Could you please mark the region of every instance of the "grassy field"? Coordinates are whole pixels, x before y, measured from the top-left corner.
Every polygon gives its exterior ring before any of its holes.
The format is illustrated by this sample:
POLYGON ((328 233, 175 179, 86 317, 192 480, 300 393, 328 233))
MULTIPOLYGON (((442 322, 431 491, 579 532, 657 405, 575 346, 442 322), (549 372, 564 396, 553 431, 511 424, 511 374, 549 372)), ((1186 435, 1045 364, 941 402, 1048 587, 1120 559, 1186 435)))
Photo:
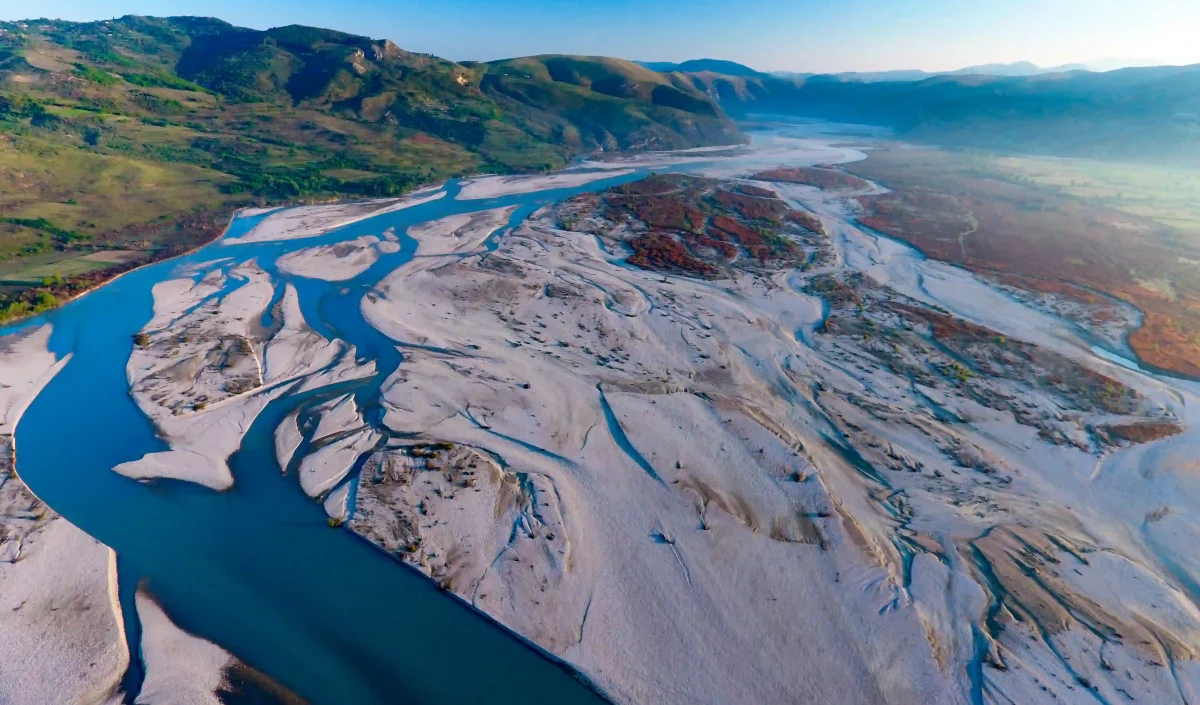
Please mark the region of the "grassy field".
POLYGON ((94 153, 76 145, 32 133, 0 132, 0 200, 0 293, 14 294, 55 275, 68 278, 102 271, 136 258, 151 260, 175 236, 180 217, 201 213, 228 214, 246 198, 221 191, 234 178, 226 174, 189 164, 153 162, 119 154, 94 153), (113 250, 135 254, 114 259, 105 255, 113 250))
POLYGON ((1200 236, 1200 171, 1161 166, 1108 162, 1094 160, 1035 157, 1006 157, 994 159, 995 168, 1036 184, 1162 223, 1192 235, 1200 236))
POLYGON ((61 228, 77 231, 92 238, 101 238, 118 233, 129 225, 155 222, 198 207, 218 208, 235 199, 221 192, 221 185, 233 182, 233 176, 184 163, 158 163, 126 156, 90 152, 71 145, 30 134, 0 133, 0 181, 6 185, 0 192, 0 210, 5 216, 26 219, 45 218, 61 228))
POLYGON ((40 285, 56 278, 66 278, 98 272, 144 257, 147 252, 139 250, 111 250, 84 253, 74 252, 53 252, 4 262, 0 262, 0 287, 19 287, 40 285))

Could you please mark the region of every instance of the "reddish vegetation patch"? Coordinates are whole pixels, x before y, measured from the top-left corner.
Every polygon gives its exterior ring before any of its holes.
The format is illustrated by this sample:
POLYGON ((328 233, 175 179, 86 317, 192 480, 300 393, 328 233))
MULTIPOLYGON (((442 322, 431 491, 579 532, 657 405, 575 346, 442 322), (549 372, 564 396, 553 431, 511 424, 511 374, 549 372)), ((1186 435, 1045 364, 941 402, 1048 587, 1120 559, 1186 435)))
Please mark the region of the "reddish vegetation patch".
POLYGON ((911 243, 932 257, 954 262, 993 277, 1008 276, 1015 285, 1031 290, 1069 296, 1087 304, 1096 296, 1085 290, 1106 293, 1143 311, 1143 325, 1130 336, 1129 344, 1142 362, 1160 369, 1200 378, 1200 277, 1186 260, 1200 260, 1200 246, 1163 225, 1098 204, 990 174, 987 162, 959 154, 922 149, 876 150, 866 161, 854 164, 853 170, 894 190, 890 194, 860 198, 866 212, 862 224, 911 243))
POLYGON ((668 234, 657 232, 653 232, 632 240, 629 244, 635 253, 627 259, 629 263, 644 269, 679 272, 704 277, 714 277, 720 272, 716 267, 693 256, 685 246, 668 234))
POLYGON ((862 299, 860 295, 856 289, 837 277, 827 275, 818 277, 810 281, 808 285, 810 290, 824 298, 833 310, 838 310, 852 308, 858 306, 862 299))
POLYGON ((737 188, 740 192, 746 195, 763 198, 775 198, 777 197, 774 191, 767 189, 747 184, 742 184, 737 188))
POLYGON ((707 235, 701 234, 689 234, 684 237, 685 242, 691 247, 712 250, 724 259, 729 260, 735 257, 738 252, 738 247, 727 241, 717 240, 707 235))
POLYGON ((793 183, 812 186, 827 190, 856 190, 868 188, 870 184, 866 180, 837 169, 813 167, 800 167, 798 168, 784 168, 765 171, 755 174, 751 178, 762 181, 793 183))
POLYGON ((679 191, 682 187, 677 179, 667 175, 652 175, 646 178, 613 189, 614 193, 632 196, 656 196, 679 191))
POLYGON ((1102 429, 1110 438, 1136 444, 1145 443, 1182 433, 1182 428, 1176 423, 1168 421, 1149 421, 1147 422, 1122 424, 1105 426, 1102 429))
POLYGON ((791 210, 787 215, 787 220, 811 232, 823 235, 824 231, 823 225, 819 218, 809 213, 798 210, 791 210))
POLYGON ((1092 305, 1103 305, 1111 303, 1109 298, 1075 285, 1060 281, 1054 281, 1028 277, 1007 273, 995 273, 987 276, 994 281, 1031 292, 1053 295, 1092 305))
POLYGON ((1110 413, 1128 413, 1132 411, 1131 402, 1138 397, 1138 393, 1117 380, 1094 370, 1057 355, 1051 355, 1024 341, 1009 340, 995 331, 937 312, 921 311, 918 317, 923 318, 931 325, 933 338, 957 353, 971 359, 980 369, 989 369, 994 373, 998 367, 1010 367, 1012 362, 1001 362, 997 355, 1002 350, 1016 355, 1018 360, 1030 362, 1030 370, 1036 370, 1046 384, 1066 391, 1110 413))
POLYGON ((677 195, 665 195, 650 198, 644 197, 632 198, 616 196, 609 202, 614 206, 628 208, 634 216, 654 229, 677 230, 689 232, 702 232, 706 218, 705 212, 692 205, 685 203, 682 197, 677 195))
POLYGON ((723 240, 740 244, 747 250, 752 257, 760 261, 766 261, 772 257, 772 249, 758 231, 740 222, 725 216, 717 216, 713 218, 710 233, 723 240))
POLYGON ((919 248, 933 258, 955 261, 963 260, 964 240, 977 226, 971 211, 957 198, 925 189, 914 189, 910 191, 862 197, 857 199, 867 213, 858 219, 863 225, 891 236, 913 242, 920 241, 919 248))
POLYGON ((823 257, 828 256, 823 243, 812 238, 824 234, 813 217, 796 213, 770 191, 751 186, 680 175, 660 175, 603 192, 599 197, 571 199, 560 219, 560 227, 604 234, 604 226, 596 230, 598 222, 623 223, 622 238, 634 251, 628 263, 644 268, 715 277, 731 268, 746 270, 807 265, 810 254, 800 246, 802 242, 823 257))
POLYGON ((1144 312, 1143 325, 1129 336, 1128 343, 1143 362, 1160 369, 1182 373, 1194 377, 1200 377, 1200 310, 1200 300, 1190 297, 1186 302, 1180 301, 1178 305, 1171 301, 1160 298, 1140 297, 1132 302, 1144 312))
POLYGON ((751 220, 779 221, 789 209, 785 203, 777 198, 766 198, 747 195, 719 189, 713 197, 716 202, 722 205, 733 209, 744 218, 751 220))

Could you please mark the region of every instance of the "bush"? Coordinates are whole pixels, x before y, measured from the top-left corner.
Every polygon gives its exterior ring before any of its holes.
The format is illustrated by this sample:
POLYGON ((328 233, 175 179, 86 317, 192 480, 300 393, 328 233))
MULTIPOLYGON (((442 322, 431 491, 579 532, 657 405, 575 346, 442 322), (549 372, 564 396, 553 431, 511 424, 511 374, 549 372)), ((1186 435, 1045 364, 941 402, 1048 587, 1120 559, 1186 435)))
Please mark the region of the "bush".
POLYGON ((129 83, 143 87, 160 87, 197 92, 208 92, 202 86, 177 76, 161 72, 145 73, 124 72, 120 75, 129 83))
POLYGON ((51 292, 42 290, 28 295, 24 298, 8 302, 0 303, 0 322, 28 315, 32 315, 52 309, 58 305, 58 300, 51 292))
POLYGON ((20 226, 47 233, 51 235, 62 244, 69 244, 79 241, 90 240, 92 235, 84 234, 58 227, 44 218, 29 219, 24 218, 2 217, 0 222, 20 226))
POLYGON ((76 63, 75 68, 76 75, 86 80, 105 86, 116 84, 119 79, 115 76, 105 71, 84 64, 76 63))
POLYGON ((138 92, 134 94, 132 98, 134 103, 150 112, 160 115, 180 115, 186 113, 187 109, 179 101, 172 99, 165 99, 151 94, 138 92))
POLYGON ((25 95, 0 95, 0 117, 12 117, 17 118, 28 117, 45 112, 44 108, 37 100, 25 95))

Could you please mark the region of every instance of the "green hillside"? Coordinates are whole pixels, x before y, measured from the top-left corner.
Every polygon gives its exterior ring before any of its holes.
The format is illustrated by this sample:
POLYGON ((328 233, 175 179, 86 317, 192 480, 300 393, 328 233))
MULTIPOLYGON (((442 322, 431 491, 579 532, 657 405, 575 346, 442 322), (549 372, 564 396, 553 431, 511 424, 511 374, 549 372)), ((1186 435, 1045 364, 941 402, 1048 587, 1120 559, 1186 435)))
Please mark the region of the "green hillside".
POLYGON ((537 114, 567 121, 570 130, 565 135, 557 125, 550 137, 575 142, 584 148, 625 149, 676 149, 699 144, 726 144, 738 141, 739 135, 713 102, 681 75, 670 76, 648 70, 632 62, 602 57, 580 57, 555 55, 506 60, 476 66, 482 73, 480 85, 483 92, 516 115, 537 114))
POLYGON ((312 27, 290 26, 261 31, 239 28, 210 17, 129 17, 86 24, 49 20, 0 23, 0 181, 0 283, 0 316, 18 314, 91 285, 120 270, 214 237, 236 206, 249 203, 396 195, 424 183, 478 171, 512 172, 554 169, 594 150, 668 149, 739 142, 744 138, 709 98, 682 76, 664 76, 615 59, 549 56, 469 66, 406 51, 390 42, 312 27))

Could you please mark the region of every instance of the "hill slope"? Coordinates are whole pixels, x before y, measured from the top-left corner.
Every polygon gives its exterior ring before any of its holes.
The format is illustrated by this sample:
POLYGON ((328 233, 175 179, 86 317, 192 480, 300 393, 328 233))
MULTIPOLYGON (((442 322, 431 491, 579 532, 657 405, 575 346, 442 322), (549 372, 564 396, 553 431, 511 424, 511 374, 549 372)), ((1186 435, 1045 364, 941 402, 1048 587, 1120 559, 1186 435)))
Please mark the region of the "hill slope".
POLYGON ((0 202, 0 319, 46 306, 117 271, 212 238, 235 206, 252 202, 348 196, 392 196, 423 183, 479 171, 507 172, 553 169, 594 150, 667 149, 742 142, 743 137, 709 97, 681 75, 665 77, 628 62, 599 58, 549 57, 466 65, 403 50, 391 42, 300 25, 250 31, 210 17, 128 17, 91 24, 41 20, 0 24, 0 176, 6 183, 0 202))
POLYGON ((680 74, 662 74, 648 70, 632 62, 609 58, 551 55, 501 61, 481 65, 480 89, 514 114, 524 115, 532 111, 565 119, 573 131, 563 134, 565 139, 609 149, 652 149, 679 148, 700 144, 726 144, 736 141, 739 135, 711 99, 680 74))
POLYGON ((678 63, 666 62, 638 62, 647 69, 662 72, 676 72, 693 73, 706 71, 733 76, 758 76, 762 73, 744 64, 726 60, 712 59, 695 59, 678 63))

